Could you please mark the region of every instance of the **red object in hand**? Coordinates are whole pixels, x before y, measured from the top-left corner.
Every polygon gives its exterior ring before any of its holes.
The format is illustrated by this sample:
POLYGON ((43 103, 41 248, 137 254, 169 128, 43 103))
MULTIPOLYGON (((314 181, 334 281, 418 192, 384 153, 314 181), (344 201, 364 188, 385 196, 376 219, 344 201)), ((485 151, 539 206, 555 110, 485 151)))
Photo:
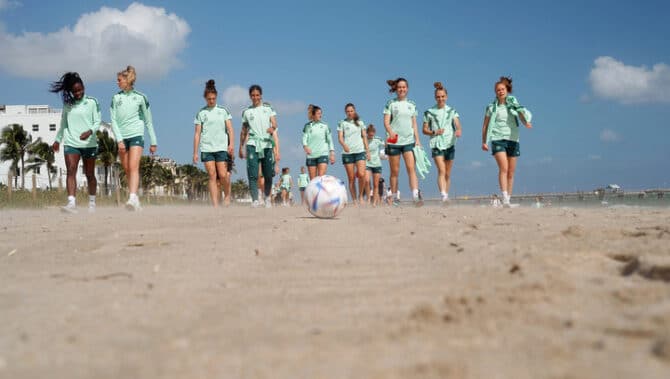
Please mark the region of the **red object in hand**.
POLYGON ((398 134, 396 134, 391 137, 387 139, 387 142, 393 144, 397 143, 398 139, 398 134))

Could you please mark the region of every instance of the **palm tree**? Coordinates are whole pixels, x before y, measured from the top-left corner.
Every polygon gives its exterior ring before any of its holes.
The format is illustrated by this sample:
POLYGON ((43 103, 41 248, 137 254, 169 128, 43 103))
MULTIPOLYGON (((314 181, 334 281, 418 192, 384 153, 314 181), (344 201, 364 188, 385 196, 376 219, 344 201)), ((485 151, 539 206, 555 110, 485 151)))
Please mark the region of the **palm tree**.
POLYGON ((111 172, 109 169, 117 159, 118 155, 118 144, 109 134, 107 130, 97 132, 98 146, 98 162, 104 166, 104 183, 105 193, 109 194, 109 183, 108 178, 111 178, 111 172))
POLYGON ((185 182, 187 195, 189 200, 200 197, 200 194, 205 192, 209 178, 208 174, 194 165, 187 164, 178 167, 178 176, 183 177, 183 182, 185 182))
POLYGON ((10 169, 14 171, 15 181, 15 188, 16 186, 18 164, 20 161, 21 167, 21 187, 25 189, 25 155, 32 147, 32 136, 23 129, 22 125, 16 124, 12 124, 3 128, 0 137, 0 145, 5 145, 0 151, 0 161, 12 161, 10 169))
POLYGON ((232 196, 234 199, 238 199, 246 197, 249 193, 249 187, 245 179, 240 178, 231 184, 231 190, 232 196))
POLYGON ((31 146, 28 152, 30 156, 26 162, 30 163, 26 170, 26 172, 37 169, 43 165, 41 164, 46 164, 48 180, 49 182, 49 189, 52 189, 52 175, 56 174, 55 155, 52 146, 38 138, 31 146))

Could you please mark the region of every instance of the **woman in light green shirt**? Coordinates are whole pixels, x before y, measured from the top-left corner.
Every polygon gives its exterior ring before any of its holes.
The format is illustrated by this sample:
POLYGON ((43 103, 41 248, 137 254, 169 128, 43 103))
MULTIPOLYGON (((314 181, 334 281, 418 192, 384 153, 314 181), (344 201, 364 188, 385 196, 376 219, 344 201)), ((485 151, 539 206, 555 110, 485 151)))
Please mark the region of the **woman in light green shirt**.
POLYGON ((303 127, 302 139, 302 143, 304 150, 307 155, 306 160, 310 180, 317 176, 321 176, 326 174, 328 163, 334 164, 335 160, 334 147, 332 140, 331 132, 327 124, 321 121, 322 111, 320 107, 310 104, 308 108, 308 114, 311 120, 303 127))
POLYGON ((402 77, 395 80, 387 80, 391 93, 396 93, 396 98, 389 100, 384 109, 384 124, 387 134, 386 154, 389 158, 390 174, 390 184, 393 195, 393 204, 397 207, 400 203, 398 188, 398 178, 400 166, 400 156, 404 160, 409 181, 409 186, 412 192, 413 200, 416 206, 424 205, 420 195, 415 165, 415 159, 413 150, 416 145, 421 147, 416 119, 417 112, 415 103, 407 98, 408 88, 408 81, 402 77))
POLYGON ((68 196, 68 204, 61 209, 69 213, 76 213, 76 175, 80 158, 82 159, 88 187, 89 197, 89 212, 95 211, 95 199, 97 184, 95 173, 95 164, 98 146, 96 133, 100 125, 101 117, 99 104, 94 97, 85 96, 85 85, 77 72, 68 72, 62 76, 60 80, 52 83, 50 91, 56 93, 60 93, 63 100, 63 107, 61 121, 53 147, 54 152, 59 152, 61 141, 64 145, 64 155, 67 171, 67 178, 66 185, 68 196))
POLYGON ((298 177, 298 185, 301 198, 301 204, 305 203, 304 202, 304 195, 305 189, 309 183, 310 180, 308 175, 305 171, 305 167, 301 165, 300 172, 300 173, 298 177))
POLYGON ((352 103, 348 103, 345 107, 346 118, 338 123, 338 140, 344 151, 342 155, 342 160, 348 178, 349 188, 354 204, 356 204, 358 199, 361 205, 364 203, 365 188, 370 187, 366 180, 366 167, 365 163, 370 157, 365 129, 365 123, 361 121, 356 111, 355 107, 352 103), (359 187, 357 192, 356 185, 356 177, 358 180, 359 187))
POLYGON ((231 185, 229 168, 234 152, 234 136, 230 111, 221 106, 217 105, 217 99, 218 93, 215 86, 215 81, 210 79, 206 84, 204 95, 206 106, 200 109, 194 120, 195 128, 193 150, 193 163, 197 165, 199 148, 201 152, 201 159, 204 164, 209 176, 208 186, 212 203, 215 208, 219 205, 220 190, 217 181, 221 183, 225 194, 224 205, 230 205, 231 185))
POLYGON ((136 211, 142 210, 137 194, 140 181, 139 171, 140 161, 144 147, 144 132, 146 128, 150 138, 150 152, 153 156, 157 149, 157 143, 153 125, 150 107, 147 97, 133 88, 136 80, 136 71, 131 65, 117 74, 117 85, 121 91, 113 96, 110 112, 112 128, 117 140, 119 157, 126 176, 129 190, 129 198, 125 205, 127 210, 136 211))
POLYGON ((442 202, 445 203, 449 201, 448 193, 451 180, 450 176, 455 156, 455 140, 461 136, 461 126, 458 113, 452 108, 446 104, 448 96, 446 88, 444 88, 441 82, 434 83, 436 105, 424 112, 423 134, 431 136, 430 143, 433 158, 438 169, 438 188, 440 192, 442 202))
POLYGON ((519 128, 518 124, 519 118, 526 128, 532 128, 530 112, 519 104, 515 97, 511 96, 512 90, 512 79, 507 77, 501 77, 494 87, 496 98, 492 103, 487 106, 482 129, 482 150, 489 151, 488 141, 491 141, 491 150, 499 169, 499 184, 502 194, 503 207, 511 207, 510 201, 514 182, 514 176, 517 159, 520 155, 519 140, 519 128))

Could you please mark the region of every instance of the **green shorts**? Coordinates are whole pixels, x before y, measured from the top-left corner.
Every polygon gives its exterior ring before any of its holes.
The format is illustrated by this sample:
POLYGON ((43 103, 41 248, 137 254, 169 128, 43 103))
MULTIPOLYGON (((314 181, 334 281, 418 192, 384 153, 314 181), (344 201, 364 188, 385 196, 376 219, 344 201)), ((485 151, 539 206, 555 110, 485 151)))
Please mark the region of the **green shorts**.
POLYGON ((136 137, 132 137, 123 139, 123 142, 125 146, 126 150, 128 150, 133 146, 138 146, 144 148, 144 137, 142 136, 134 136, 136 137))
POLYGON ((64 149, 64 155, 70 155, 72 154, 76 155, 80 155, 84 159, 96 158, 98 153, 98 147, 80 148, 65 145, 64 149))
POLYGON ((342 163, 345 164, 352 164, 357 162, 358 161, 365 161, 366 159, 366 155, 365 151, 360 153, 346 153, 342 154, 342 163))
POLYGON ((444 150, 436 148, 431 149, 433 158, 440 156, 444 157, 445 160, 454 160, 455 156, 455 146, 452 146, 444 150))
POLYGON ((219 151, 215 152, 201 152, 201 161, 204 162, 208 162, 212 161, 219 162, 229 162, 229 155, 227 151, 219 151))
POLYGON ((299 187, 299 191, 302 192, 304 192, 306 187, 299 187))
POLYGON ((306 166, 309 167, 314 167, 318 165, 319 164, 324 164, 322 163, 328 164, 329 157, 327 156, 319 156, 321 157, 313 158, 306 158, 306 166))
POLYGON ((379 167, 366 167, 366 170, 370 171, 374 174, 381 174, 382 172, 382 168, 381 166, 379 167))
POLYGON ((415 146, 415 143, 409 143, 411 144, 401 145, 387 145, 385 149, 385 151, 386 155, 391 156, 397 156, 401 155, 406 152, 411 152, 415 146))
POLYGON ((520 148, 519 143, 515 141, 505 140, 496 140, 491 142, 492 146, 492 155, 494 155, 501 152, 505 152, 508 157, 520 157, 520 148))

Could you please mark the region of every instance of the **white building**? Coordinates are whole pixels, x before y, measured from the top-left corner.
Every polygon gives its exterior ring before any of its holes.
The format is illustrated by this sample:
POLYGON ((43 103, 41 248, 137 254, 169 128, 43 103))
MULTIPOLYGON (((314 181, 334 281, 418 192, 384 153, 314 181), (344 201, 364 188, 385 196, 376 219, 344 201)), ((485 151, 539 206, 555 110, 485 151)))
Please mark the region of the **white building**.
MULTIPOLYGON (((11 124, 19 124, 31 136, 34 142, 38 137, 50 145, 54 142, 60 123, 62 110, 52 108, 47 105, 0 105, 0 130, 11 124)), ((55 154, 55 165, 57 172, 51 179, 53 188, 65 188, 66 176, 66 169, 62 146, 60 151, 55 154)), ((36 171, 36 188, 47 189, 49 184, 48 172, 45 164, 36 171)), ((10 161, 0 162, 0 183, 7 185, 8 175, 11 165, 10 161)), ((77 187, 86 187, 87 181, 83 171, 83 164, 80 160, 77 172, 77 187)), ((96 171, 99 187, 104 183, 104 167, 98 167, 96 171)), ((31 170, 25 178, 25 189, 32 190, 32 177, 33 173, 31 170)), ((108 129, 112 137, 110 124, 102 123, 100 130, 108 129)), ((19 172, 17 183, 20 188, 23 172, 19 172)))

